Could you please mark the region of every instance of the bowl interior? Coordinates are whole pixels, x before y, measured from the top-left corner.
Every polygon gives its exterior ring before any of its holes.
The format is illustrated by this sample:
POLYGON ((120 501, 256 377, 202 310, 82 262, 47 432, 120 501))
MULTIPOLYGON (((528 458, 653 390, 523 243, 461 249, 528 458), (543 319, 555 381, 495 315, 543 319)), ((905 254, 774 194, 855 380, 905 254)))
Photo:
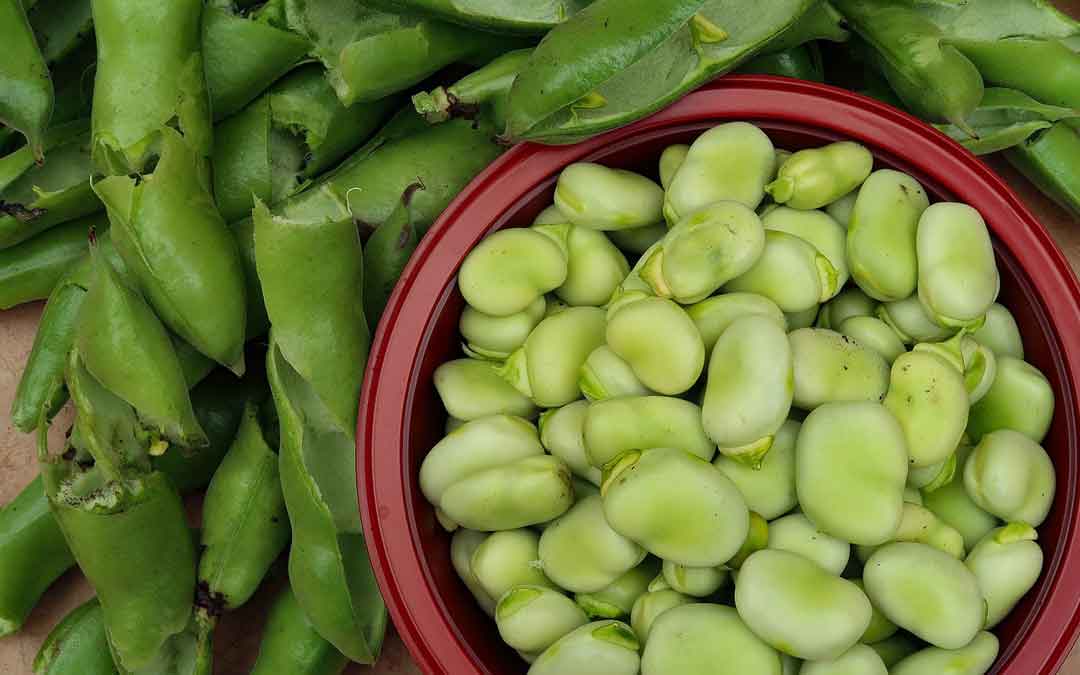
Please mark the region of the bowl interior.
MULTIPOLYGON (((1022 331, 1026 359, 1046 374, 1055 392, 1057 409, 1051 429, 1043 444, 1055 462, 1058 489, 1050 516, 1038 531, 1046 562, 1039 582, 996 631, 1002 645, 993 673, 1020 675, 1048 673, 1063 659, 1077 630, 1080 581, 1072 567, 1080 547, 1074 540, 1077 503, 1076 336, 1061 325, 1077 326, 1075 279, 1048 286, 1049 271, 1033 268, 1031 248, 1046 247, 1036 225, 1025 221, 1007 190, 956 145, 908 117, 884 125, 913 134, 901 143, 877 126, 880 117, 901 115, 886 106, 823 86, 800 83, 806 106, 791 105, 792 84, 776 85, 777 78, 732 78, 698 100, 708 114, 689 110, 695 101, 680 102, 690 112, 586 145, 569 160, 562 149, 529 149, 533 155, 549 152, 561 162, 584 160, 637 171, 655 177, 658 154, 671 143, 688 142, 713 125, 736 118, 756 123, 779 147, 795 150, 849 137, 862 142, 875 154, 875 168, 895 168, 917 177, 935 201, 957 199, 953 191, 982 195, 988 203, 975 203, 992 229, 1002 284, 999 301, 1011 310, 1022 331), (921 168, 906 154, 931 154, 972 168, 962 177, 923 157, 921 168), (715 109, 743 105, 747 109, 770 108, 766 118, 715 109), (843 122, 830 107, 845 96, 843 122), (928 146, 912 152, 908 140, 928 146), (876 127, 857 136, 857 126, 876 127), (731 103, 745 92, 745 103, 731 103), (1061 317, 1063 305, 1073 316, 1061 317)), ((493 620, 483 613, 450 564, 450 536, 442 529, 418 488, 418 470, 425 454, 442 437, 446 416, 432 383, 432 373, 442 362, 462 356, 457 325, 464 303, 455 283, 456 269, 465 252, 487 234, 503 227, 526 226, 550 203, 559 166, 512 177, 517 166, 509 161, 489 171, 502 178, 465 191, 487 192, 484 209, 462 196, 444 216, 446 228, 437 224, 405 272, 376 337, 361 409, 359 465, 367 534, 382 589, 400 630, 419 663, 430 673, 507 675, 527 672, 526 664, 499 639, 493 620)), ((1043 251, 1044 266, 1062 265, 1043 251)))

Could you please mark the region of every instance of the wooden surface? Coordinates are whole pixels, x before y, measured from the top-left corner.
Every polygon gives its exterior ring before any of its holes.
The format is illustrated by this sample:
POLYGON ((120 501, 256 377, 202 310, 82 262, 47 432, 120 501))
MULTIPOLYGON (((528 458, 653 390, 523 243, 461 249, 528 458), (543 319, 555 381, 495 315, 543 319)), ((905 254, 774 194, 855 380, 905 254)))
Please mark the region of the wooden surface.
MULTIPOLYGON (((8 412, 22 366, 30 349, 41 308, 41 302, 0 313, 0 504, 9 502, 37 473, 33 438, 18 433, 12 426, 8 412)), ((60 618, 91 595, 91 590, 77 570, 64 575, 47 593, 19 634, 0 639, 0 675, 28 675, 40 643, 60 618)), ((231 675, 248 672, 255 658, 267 607, 284 578, 283 561, 279 561, 270 581, 248 605, 222 619, 215 636, 215 673, 231 675)), ((1004 176, 1049 230, 1071 262, 1074 272, 1080 273, 1080 223, 1046 199, 1003 162, 991 161, 992 166, 1004 176)), ((346 675, 420 675, 398 637, 392 633, 387 636, 380 663, 376 667, 350 666, 346 675)), ((1075 650, 1060 672, 1064 675, 1080 675, 1080 648, 1075 650)), ((1080 0, 1059 4, 1075 15, 1080 15, 1080 0)), ((191 503, 192 512, 197 513, 198 503, 191 503)))

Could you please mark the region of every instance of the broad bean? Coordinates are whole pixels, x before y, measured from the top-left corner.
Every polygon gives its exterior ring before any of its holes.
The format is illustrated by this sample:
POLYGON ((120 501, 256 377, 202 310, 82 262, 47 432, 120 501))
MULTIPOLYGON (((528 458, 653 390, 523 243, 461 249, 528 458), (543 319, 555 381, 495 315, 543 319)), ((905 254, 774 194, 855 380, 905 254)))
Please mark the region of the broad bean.
POLYGON ((542 414, 539 420, 540 439, 544 447, 553 455, 564 461, 574 474, 598 486, 601 481, 601 470, 593 465, 585 448, 584 427, 589 405, 588 401, 577 401, 558 408, 551 409, 542 414))
POLYGON ((976 505, 966 491, 963 478, 967 460, 973 448, 962 444, 955 453, 956 463, 955 473, 948 482, 931 492, 923 493, 923 505, 931 511, 941 520, 961 533, 964 540, 965 549, 969 551, 991 530, 999 524, 997 518, 976 505))
POLYGON ((989 233, 981 215, 973 208, 965 204, 950 202, 939 202, 928 207, 920 217, 917 233, 918 295, 934 320, 947 326, 966 327, 979 324, 998 294, 1000 282, 989 233))
POLYGON ((1017 359, 1024 359, 1024 349, 1022 339, 1015 319, 1006 307, 994 302, 987 310, 985 320, 982 326, 970 334, 975 340, 991 349, 997 357, 1010 356, 1017 359))
POLYGON ((857 644, 845 653, 834 659, 830 659, 808 662, 799 670, 799 675, 888 675, 888 671, 881 658, 875 651, 865 644, 857 644))
POLYGON ((983 631, 979 633, 970 643, 957 649, 944 649, 932 646, 919 650, 890 666, 892 675, 922 675, 927 672, 943 675, 982 675, 988 671, 997 657, 999 649, 998 639, 991 633, 983 631))
POLYGON ((491 362, 465 358, 446 362, 437 368, 433 377, 434 384, 445 409, 451 417, 465 421, 470 421, 493 415, 507 414, 530 418, 537 414, 535 404, 500 376, 491 362))
POLYGON ((967 430, 973 441, 977 441, 987 434, 997 430, 1010 429, 1021 432, 1036 442, 1041 442, 1048 432, 1054 413, 1055 396, 1047 377, 1035 367, 1022 360, 1007 355, 997 359, 996 375, 990 387, 982 398, 972 406, 967 430))
POLYGON ((497 601, 488 594, 472 569, 472 557, 479 546, 491 535, 462 528, 455 531, 451 540, 450 552, 451 562, 455 571, 483 610, 488 616, 493 616, 497 601))
POLYGON ((955 331, 935 323, 928 314, 926 309, 915 294, 901 300, 883 303, 877 307, 876 315, 896 332, 897 337, 905 344, 909 344, 942 341, 953 335, 955 331))
POLYGON ((770 230, 765 232, 765 248, 752 268, 725 284, 725 290, 756 293, 767 297, 786 313, 802 312, 833 297, 839 289, 837 272, 832 263, 811 244, 802 238, 780 231, 770 230))
POLYGON ((551 588, 555 587, 537 563, 539 559, 538 553, 539 535, 530 529, 525 528, 492 533, 479 544, 473 553, 470 562, 470 568, 477 581, 488 597, 500 599, 513 588, 524 585, 531 585, 551 588))
POLYGON ((924 467, 946 460, 958 445, 967 425, 970 403, 963 377, 953 366, 937 355, 924 351, 913 351, 897 358, 892 367, 888 394, 882 403, 896 417, 904 431, 912 468, 924 467))
POLYGON ((463 310, 459 323, 459 330, 465 341, 465 351, 472 356, 495 360, 503 360, 524 344, 529 335, 544 316, 547 306, 544 296, 539 296, 522 311, 506 316, 492 316, 468 306, 463 310))
POLYGON ((811 410, 824 403, 866 400, 882 401, 889 387, 889 368, 884 359, 876 352, 839 333, 825 329, 803 328, 789 333, 792 357, 794 390, 793 405, 806 410, 811 410))
POLYGON ((822 532, 801 512, 782 517, 769 523, 768 534, 768 548, 796 553, 816 563, 832 574, 839 576, 847 566, 852 547, 845 541, 836 538, 822 532))
POLYGON ((659 163, 659 175, 661 186, 666 190, 670 185, 674 175, 685 160, 691 147, 687 144, 674 144, 664 149, 660 156, 659 163))
POLYGON ((559 586, 575 593, 596 593, 605 589, 644 560, 647 553, 639 545, 613 528, 605 518, 605 506, 600 496, 589 496, 582 499, 561 517, 546 527, 539 541, 539 558, 543 571, 559 586))
POLYGON ((849 318, 859 316, 873 316, 878 306, 877 302, 868 296, 857 286, 850 286, 843 290, 821 307, 817 322, 817 327, 836 330, 849 318))
POLYGON ((502 640, 516 650, 533 653, 542 652, 559 639, 588 622, 587 616, 575 602, 560 592, 544 586, 526 585, 516 585, 501 597, 495 612, 495 621, 502 640))
POLYGON ((562 285, 567 278, 567 258, 565 250, 550 238, 532 229, 510 228, 488 236, 469 252, 462 264, 458 277, 460 291, 469 305, 486 314, 503 317, 524 311, 538 298, 562 285))
POLYGON ((813 327, 820 309, 820 305, 816 305, 802 312, 790 313, 784 315, 790 330, 813 327))
MULTIPOLYGON (((904 631, 898 631, 893 636, 869 645, 881 658, 885 665, 890 668, 905 658, 925 647, 925 643, 904 631)), ((919 671, 919 675, 923 675, 924 672, 938 672, 935 668, 928 671, 919 671)))
MULTIPOLYGON (((860 643, 867 644, 872 644, 887 639, 895 634, 899 631, 899 627, 894 624, 871 603, 873 608, 870 624, 860 638, 860 643)), ((861 589, 865 592, 865 586, 861 578, 851 580, 861 589)))
POLYGON ((905 346, 891 327, 883 321, 873 316, 854 316, 847 319, 838 326, 838 331, 843 335, 876 352, 890 365, 901 355, 906 352, 905 346))
POLYGON ((579 387, 583 395, 590 401, 597 401, 628 396, 644 396, 652 393, 638 378, 628 363, 620 357, 607 345, 601 345, 592 351, 582 365, 579 380, 579 387))
POLYGON ((775 519, 793 509, 798 503, 795 486, 796 459, 795 454, 796 440, 801 424, 794 420, 786 420, 775 434, 770 449, 764 456, 759 467, 755 468, 735 458, 722 454, 718 455, 713 464, 735 483, 751 511, 759 514, 766 519, 775 519))
POLYGON ((656 617, 649 631, 641 663, 642 675, 664 675, 671 673, 690 675, 734 675, 752 672, 756 675, 781 675, 779 653, 754 634, 733 608, 710 604, 686 604, 668 610, 656 617))
POLYGON ((1008 522, 1023 522, 1037 528, 1045 520, 1052 505, 1056 486, 1056 476, 1052 462, 1043 448, 1023 434, 1006 428, 985 435, 975 447, 964 468, 963 480, 966 491, 974 503, 984 510, 1008 522))
POLYGON ((873 156, 864 146, 850 141, 834 142, 822 147, 797 151, 781 165, 776 178, 765 187, 776 203, 785 204, 796 209, 817 209, 834 202, 857 188, 870 174, 873 164, 873 156))
POLYGON ((836 220, 841 225, 846 229, 850 223, 850 219, 858 194, 858 190, 854 190, 832 202, 825 207, 826 212, 836 220))
POLYGON ((785 315, 775 303, 765 296, 752 293, 731 292, 711 297, 687 307, 687 312, 696 325, 702 337, 707 356, 712 352, 713 347, 724 331, 737 319, 747 315, 758 314, 772 318, 780 328, 786 332, 788 327, 785 315))
POLYGON ((1012 523, 1004 527, 992 530, 972 549, 965 560, 965 564, 974 574, 987 604, 986 629, 991 629, 1001 622, 1020 600, 1035 584, 1043 568, 1043 551, 1036 542, 1037 532, 1027 523, 1012 523))
POLYGON ((637 599, 649 591, 649 586, 657 576, 660 566, 656 560, 650 557, 632 569, 628 571, 602 590, 592 593, 579 593, 575 595, 575 601, 592 618, 618 618, 629 617, 637 599))
POLYGON ((699 406, 678 398, 658 396, 629 396, 595 402, 588 406, 583 425, 585 452, 592 466, 602 468, 624 452, 637 449, 668 448, 680 449, 708 461, 715 455, 715 446, 706 434, 702 424, 702 411, 699 406))
POLYGON ((631 614, 631 624, 640 641, 647 642, 652 626, 657 618, 665 612, 676 607, 693 602, 692 599, 668 588, 646 592, 635 601, 631 614))
POLYGON ((640 661, 639 653, 640 643, 630 627, 620 621, 606 620, 586 624, 562 637, 537 657, 528 671, 528 675, 562 675, 569 672, 578 675, 634 675, 638 673, 640 661))
POLYGON ((617 247, 624 251, 639 255, 643 253, 660 240, 667 233, 667 226, 662 222, 647 226, 618 230, 611 230, 607 232, 608 236, 617 247))
POLYGON ((574 495, 569 468, 560 459, 547 455, 528 457, 476 472, 451 485, 443 492, 439 504, 442 511, 451 521, 472 529, 487 531, 513 529, 547 522, 566 512, 574 502, 574 495))
POLYGON ((620 307, 609 317, 606 328, 607 345, 629 364, 640 381, 651 390, 667 395, 675 395, 683 393, 696 383, 703 369, 705 354, 703 341, 693 321, 679 305, 669 299, 652 297, 639 300, 620 307))
POLYGON ((663 188, 644 176, 630 171, 610 168, 599 164, 581 162, 569 165, 559 174, 554 199, 559 211, 574 225, 597 230, 622 230, 648 226, 661 221, 664 198, 663 188))
MULTIPOLYGON (((957 559, 963 559, 965 551, 963 537, 959 532, 939 519, 933 512, 921 505, 905 501, 900 525, 891 542, 914 542, 929 545, 957 559)), ((858 546, 856 550, 860 560, 865 563, 879 547, 869 546, 858 546)))
POLYGON ((828 214, 818 210, 803 210, 787 206, 779 206, 768 211, 762 218, 763 227, 767 230, 780 231, 800 237, 813 245, 821 254, 825 256, 836 271, 836 289, 842 288, 848 282, 849 272, 846 257, 846 230, 828 214))
POLYGON ((567 276, 563 284, 554 290, 554 294, 572 306, 601 306, 607 302, 617 287, 630 271, 625 257, 603 232, 575 225, 563 224, 559 225, 534 225, 535 229, 556 239, 567 252, 567 276))
POLYGON ((667 561, 663 561, 662 576, 657 579, 657 590, 665 586, 687 596, 698 598, 710 596, 726 584, 729 578, 729 571, 725 566, 711 567, 688 567, 667 561))

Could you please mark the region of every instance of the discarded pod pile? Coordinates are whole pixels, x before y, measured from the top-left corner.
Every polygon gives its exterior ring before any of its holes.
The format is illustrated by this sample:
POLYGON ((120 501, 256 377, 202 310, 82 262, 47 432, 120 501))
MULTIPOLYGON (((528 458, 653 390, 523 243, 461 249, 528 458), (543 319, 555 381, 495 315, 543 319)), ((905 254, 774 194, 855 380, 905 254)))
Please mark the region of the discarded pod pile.
POLYGON ((998 303, 999 277, 987 228, 978 210, 962 203, 930 203, 921 185, 908 174, 874 166, 870 151, 851 141, 788 153, 752 124, 733 121, 707 130, 689 145, 668 146, 659 159, 660 184, 641 174, 585 162, 567 166, 559 176, 553 202, 530 227, 500 230, 481 241, 462 262, 457 283, 467 303, 459 325, 466 357, 443 363, 433 382, 449 416, 446 435, 422 460, 419 486, 452 536, 453 566, 507 643, 531 664, 530 675, 712 673, 984 674, 999 653, 992 630, 1037 581, 1044 561, 1035 530, 1047 517, 1055 492, 1055 470, 1040 443, 1048 430, 1055 404, 1048 380, 1023 359, 1023 343, 1010 312, 998 303))

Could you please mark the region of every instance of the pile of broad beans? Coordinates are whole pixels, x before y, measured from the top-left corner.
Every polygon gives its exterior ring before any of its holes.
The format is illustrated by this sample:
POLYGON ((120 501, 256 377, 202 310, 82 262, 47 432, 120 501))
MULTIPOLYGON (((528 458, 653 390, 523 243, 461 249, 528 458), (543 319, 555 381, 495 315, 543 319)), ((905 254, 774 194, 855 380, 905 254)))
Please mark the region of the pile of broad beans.
MULTIPOLYGON (((413 249, 450 200, 512 142, 569 143, 638 120, 725 72, 768 73, 835 82, 893 102, 921 116, 977 153, 1000 152, 1065 207, 1079 213, 1080 25, 1039 0, 945 2, 782 0, 0 0, 0 309, 48 299, 10 411, 11 425, 36 437, 41 475, 0 511, 0 637, 18 631, 53 581, 78 565, 97 595, 56 627, 33 665, 36 673, 210 673, 215 626, 252 597, 279 557, 287 556, 289 584, 276 600, 254 672, 320 675, 377 659, 388 621, 363 542, 354 477, 356 413, 370 336, 413 249), (48 432, 65 404, 76 414, 61 443, 50 445, 48 432), (205 491, 201 527, 191 529, 182 498, 205 491)), ((690 598, 729 594, 737 570, 795 581, 790 555, 749 557, 773 536, 804 552, 824 548, 843 615, 871 609, 884 660, 929 643, 918 659, 955 659, 959 630, 943 641, 911 604, 893 607, 896 569, 915 569, 922 553, 880 545, 894 538, 967 558, 995 623, 1038 573, 1033 531, 1052 493, 1039 446, 1054 405, 1045 378, 1027 363, 1009 311, 993 303, 998 288, 986 232, 978 213, 958 203, 930 205, 912 178, 872 167, 866 150, 844 143, 789 158, 753 127, 733 124, 663 153, 660 181, 592 165, 570 166, 536 227, 499 233, 476 250, 460 276, 470 306, 460 322, 468 357, 442 367, 437 382, 459 431, 430 458, 423 484, 447 525, 461 524, 454 560, 487 610, 504 601, 500 630, 509 643, 531 658, 559 638, 570 665, 538 660, 539 672, 632 671, 650 619, 690 598), (903 562, 857 590, 832 576, 886 553, 903 562), (695 505, 685 532, 649 519, 656 498, 663 513, 695 505), (715 454, 722 471, 699 476, 715 454), (811 460, 796 464, 796 439, 811 460), (613 620, 582 629, 583 617, 613 620), (465 450, 487 458, 461 465, 465 450)), ((646 673, 673 658, 713 659, 672 644, 685 627, 731 637, 708 645, 718 654, 831 656, 859 626, 818 616, 808 633, 790 623, 767 627, 756 581, 736 612, 714 605, 679 608, 645 657, 646 673)), ((962 651, 987 662, 993 638, 981 632, 962 651)), ((770 621, 803 618, 797 592, 770 621)))
POLYGON ((459 320, 465 355, 436 369, 433 383, 450 417, 446 436, 427 453, 419 472, 420 488, 452 535, 451 556, 455 569, 497 627, 500 638, 531 664, 530 675, 881 674, 983 674, 999 653, 993 630, 1039 579, 1044 560, 1035 529, 1047 518, 1055 493, 1055 469, 1041 444, 1055 409, 1047 377, 1023 360, 1022 338, 1008 309, 996 303, 1000 280, 987 227, 976 208, 956 202, 931 203, 917 179, 892 169, 875 167, 870 151, 850 141, 789 153, 752 124, 732 121, 707 130, 688 145, 669 146, 659 158, 660 185, 644 175, 591 163, 571 164, 558 177, 553 202, 529 227, 500 230, 484 239, 464 258, 457 280, 467 305, 459 320))

